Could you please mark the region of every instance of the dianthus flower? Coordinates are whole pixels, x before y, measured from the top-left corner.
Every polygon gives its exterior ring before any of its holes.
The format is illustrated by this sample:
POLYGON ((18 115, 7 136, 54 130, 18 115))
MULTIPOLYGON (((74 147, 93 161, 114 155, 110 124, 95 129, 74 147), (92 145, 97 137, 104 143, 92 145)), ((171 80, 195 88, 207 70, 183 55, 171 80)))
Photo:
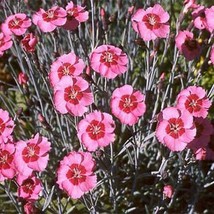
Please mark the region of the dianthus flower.
POLYGON ((132 86, 128 85, 125 85, 121 87, 116 89, 115 89, 112 95, 110 103, 111 110, 114 116, 115 116, 124 124, 133 125, 138 122, 139 118, 140 117, 144 114, 146 109, 145 100, 145 96, 139 91, 135 91, 132 86))
POLYGON ((199 7, 192 12, 192 17, 194 21, 194 26, 199 29, 205 29, 207 27, 207 23, 205 15, 205 7, 203 6, 201 6, 199 7))
POLYGON ((24 213, 27 214, 39 214, 40 212, 39 211, 35 206, 35 202, 31 200, 32 201, 26 201, 28 202, 24 204, 24 213))
POLYGON ((84 7, 77 5, 76 5, 71 1, 67 4, 66 8, 67 16, 67 21, 63 27, 64 28, 68 30, 74 30, 78 27, 81 22, 84 22, 88 20, 89 16, 88 10, 87 12, 84 7))
POLYGON ((156 4, 152 7, 150 7, 145 10, 143 9, 138 9, 131 18, 132 24, 133 29, 139 34, 141 38, 145 41, 155 40, 157 38, 166 38, 168 35, 170 30, 168 22, 169 18, 169 14, 166 12, 164 10, 159 4, 156 4))
POLYGON ((91 153, 85 152, 71 152, 60 161, 60 165, 58 170, 57 173, 57 185, 58 183, 60 189, 64 190, 71 198, 75 199, 79 198, 87 192, 93 189, 96 185, 97 180, 96 176, 93 171, 93 170, 95 166, 95 162, 92 157, 91 153))
POLYGON ((2 33, 0 33, 0 58, 4 53, 4 51, 11 48, 13 44, 12 39, 11 41, 11 36, 9 35, 5 35, 2 33))
POLYGON ((15 159, 15 164, 17 169, 20 176, 28 176, 32 174, 33 170, 39 172, 44 171, 46 167, 48 162, 49 156, 48 152, 49 152, 51 148, 50 143, 47 138, 44 137, 37 134, 33 138, 27 141, 21 141, 17 142, 16 146, 15 159))
POLYGON ((183 54, 185 58, 189 61, 194 59, 200 55, 201 51, 201 45, 196 41, 198 40, 194 39, 193 33, 192 33, 188 31, 180 31, 176 37, 175 39, 176 45, 176 46, 179 50, 181 54, 183 54))
POLYGON ((11 35, 13 34, 19 36, 24 34, 31 25, 31 20, 25 15, 27 14, 22 13, 18 13, 14 15, 10 15, 5 21, 2 25, 1 28, 2 32, 6 35, 11 35))
POLYGON ((70 113, 71 114, 75 116, 81 116, 88 110, 88 106, 94 102, 93 97, 93 95, 89 87, 89 83, 81 77, 72 78, 71 76, 63 76, 59 82, 54 88, 55 92, 54 93, 54 100, 55 108, 62 114, 70 113))
POLYGON ((35 51, 35 47, 37 43, 38 42, 36 37, 31 33, 29 33, 25 35, 25 37, 21 40, 21 44, 23 48, 26 52, 33 52, 35 51))
POLYGON ((55 6, 50 9, 46 11, 44 9, 40 8, 40 10, 34 14, 32 19, 34 24, 38 26, 43 32, 51 32, 55 30, 57 26, 61 26, 65 24, 66 22, 66 12, 63 8, 56 6, 55 6))
POLYGON ((102 45, 98 47, 92 52, 92 53, 90 57, 90 64, 93 70, 94 70, 99 73, 103 76, 107 78, 112 79, 116 77, 117 75, 125 73, 127 70, 128 58, 127 56, 121 49, 111 45, 102 45))
POLYGON ((176 107, 180 109, 181 110, 186 110, 190 113, 195 117, 200 117, 204 118, 207 116, 209 107, 211 106, 211 101, 207 98, 205 90, 201 87, 194 86, 190 86, 185 89, 184 89, 178 94, 177 99, 177 103, 176 107))
POLYGON ((164 197, 168 198, 172 198, 172 197, 174 190, 172 186, 170 185, 165 185, 163 191, 163 193, 164 197))
POLYGON ((183 12, 186 13, 190 10, 188 9, 192 9, 190 8, 194 9, 199 7, 199 5, 195 4, 195 0, 184 0, 183 5, 184 3, 184 7, 183 12))
POLYGON ((4 143, 0 144, 0 182, 4 181, 6 179, 11 179, 15 176, 16 172, 14 164, 14 159, 15 147, 13 143, 4 143))
POLYGON ((112 118, 112 116, 107 113, 99 112, 100 111, 95 111, 85 116, 86 117, 79 122, 78 127, 78 137, 81 143, 86 147, 88 151, 94 151, 99 147, 104 147, 108 145, 112 142, 114 141, 115 133, 114 135, 115 124, 112 118))
POLYGON ((60 56, 57 60, 52 63, 51 68, 51 72, 49 73, 49 77, 51 84, 53 87, 60 81, 63 76, 70 76, 75 77, 80 75, 83 71, 85 67, 83 60, 78 57, 73 53, 71 51, 71 53, 60 56))
POLYGON ((182 111, 174 107, 169 107, 167 108, 166 108, 159 114, 157 127, 156 130, 156 136, 160 142, 166 146, 172 151, 181 151, 185 149, 188 143, 192 141, 194 138, 196 134, 196 130, 195 126, 193 122, 193 117, 188 111, 182 110, 182 111))
POLYGON ((32 174, 32 175, 28 177, 28 178, 21 181, 21 183, 19 180, 18 195, 18 196, 27 200, 37 200, 39 197, 39 193, 41 192, 42 188, 41 182, 40 179, 39 179, 32 174))
POLYGON ((213 22, 214 18, 214 6, 213 6, 210 8, 205 9, 205 13, 207 26, 207 30, 208 30, 212 33, 214 29, 214 20, 213 22))
POLYGON ((13 120, 9 117, 9 113, 6 110, 0 109, 0 144, 2 143, 6 143, 11 136, 11 132, 12 133, 14 128, 14 124, 13 120))
POLYGON ((27 73, 20 72, 18 75, 18 83, 21 85, 26 85, 29 79, 27 75, 25 74, 27 73))

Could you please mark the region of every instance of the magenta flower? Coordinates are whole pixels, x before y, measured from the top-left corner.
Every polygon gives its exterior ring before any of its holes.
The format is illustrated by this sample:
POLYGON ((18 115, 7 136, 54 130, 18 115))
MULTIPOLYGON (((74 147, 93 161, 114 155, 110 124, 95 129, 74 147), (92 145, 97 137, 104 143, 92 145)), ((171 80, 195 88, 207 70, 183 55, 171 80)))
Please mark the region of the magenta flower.
POLYGON ((1 28, 2 32, 6 35, 11 35, 13 34, 19 36, 24 34, 31 25, 31 20, 25 15, 27 14, 22 13, 18 13, 14 15, 10 15, 2 25, 1 28))
POLYGON ((27 141, 21 141, 17 142, 16 146, 15 159, 15 164, 19 174, 19 176, 28 176, 32 174, 33 170, 40 172, 45 170, 46 167, 48 162, 49 156, 48 152, 50 151, 51 147, 50 143, 47 138, 44 137, 37 134, 34 137, 27 141))
POLYGON ((155 40, 157 38, 166 38, 168 35, 170 30, 168 22, 169 18, 169 14, 158 4, 156 4, 152 7, 150 7, 145 10, 143 9, 138 9, 131 18, 132 24, 133 29, 139 34, 141 38, 145 41, 155 40))
POLYGON ((140 117, 144 114, 146 109, 145 100, 145 96, 139 91, 134 91, 133 87, 129 85, 125 85, 121 87, 116 89, 115 89, 112 95, 110 103, 111 110, 114 116, 115 116, 124 124, 133 125, 138 122, 139 118, 140 117))
POLYGON ((121 49, 111 45, 102 45, 98 47, 92 52, 92 53, 90 57, 90 62, 92 69, 99 73, 103 76, 107 78, 112 79, 116 77, 117 75, 125 73, 127 71, 128 59, 127 54, 123 53, 121 49))
POLYGON ((64 28, 67 30, 74 30, 78 27, 81 22, 84 22, 88 20, 89 16, 89 15, 88 11, 85 11, 85 8, 78 5, 73 5, 75 4, 71 1, 67 4, 66 8, 67 16, 67 21, 63 27, 64 28))
POLYGON ((13 120, 9 117, 9 113, 8 112, 3 110, 4 109, 0 109, 0 144, 2 143, 6 143, 11 136, 11 132, 12 133, 14 128, 14 124, 13 120))
POLYGON ((189 61, 194 59, 200 55, 201 51, 201 47, 199 43, 194 38, 193 33, 192 33, 188 31, 180 31, 176 37, 175 39, 176 45, 176 46, 179 50, 181 54, 183 54, 185 58, 189 61))
POLYGON ((15 176, 16 172, 14 164, 14 158, 15 148, 14 144, 10 143, 4 144, 6 143, 1 143, 0 146, 0 182, 4 181, 6 179, 11 179, 15 176))
POLYGON ((13 44, 12 39, 11 41, 11 36, 9 35, 5 35, 2 33, 0 33, 0 58, 4 53, 4 51, 11 48, 13 44))
POLYGON ((73 77, 68 76, 64 76, 55 87, 54 90, 55 90, 54 95, 54 100, 55 108, 62 114, 70 113, 71 114, 75 116, 81 116, 88 110, 87 106, 91 105, 94 101, 93 99, 93 95, 89 87, 89 86, 88 82, 81 77, 71 78, 73 77))
POLYGON ((81 143, 86 147, 88 151, 94 151, 99 147, 104 147, 108 145, 112 142, 114 141, 115 136, 114 132, 115 126, 115 124, 112 118, 112 116, 107 113, 103 113, 98 111, 95 111, 85 116, 86 117, 79 122, 78 127, 78 137, 81 143))
POLYGON ((190 113, 195 117, 200 117, 204 118, 207 116, 209 107, 211 106, 211 101, 207 98, 205 90, 201 87, 193 86, 189 86, 188 88, 184 89, 178 94, 177 99, 177 103, 176 107, 180 109, 181 110, 186 110, 190 113))
POLYGON ((27 200, 37 200, 39 197, 39 193, 41 192, 42 188, 42 184, 40 180, 32 174, 31 176, 26 179, 25 179, 21 182, 19 187, 18 188, 18 196, 27 200))
POLYGON ((46 11, 44 9, 40 8, 40 10, 34 14, 32 19, 34 24, 38 26, 43 32, 51 32, 55 30, 56 28, 56 27, 64 25, 66 22, 66 12, 63 8, 56 6, 55 6, 50 9, 46 11))
POLYGON ((170 185, 165 185, 163 191, 163 193, 164 197, 168 198, 172 198, 172 197, 174 190, 172 186, 170 185))
POLYGON ((70 76, 75 77, 80 75, 83 71, 85 67, 83 60, 78 57, 73 53, 71 51, 71 53, 60 56, 57 60, 52 63, 51 68, 51 72, 49 73, 49 77, 51 84, 53 87, 60 81, 63 76, 70 76))
POLYGON ((199 29, 201 30, 207 28, 207 23, 205 13, 205 7, 203 6, 199 6, 197 9, 192 12, 192 16, 194 21, 194 26, 199 29))
POLYGON ((196 130, 195 126, 193 122, 193 117, 188 111, 182 110, 182 111, 174 107, 169 107, 167 108, 166 108, 159 114, 157 127, 156 130, 156 136, 160 142, 166 146, 172 151, 181 151, 185 149, 188 143, 192 141, 194 138, 196 134, 196 130))
POLYGON ((24 210, 25 214, 38 214, 39 212, 40 211, 36 208, 34 203, 36 202, 32 201, 27 201, 27 202, 24 206, 24 210))
POLYGON ((93 170, 95 166, 95 162, 92 157, 91 153, 85 152, 71 152, 60 161, 60 165, 58 170, 57 173, 57 185, 58 183, 60 189, 64 190, 71 198, 75 199, 79 198, 87 192, 91 190, 96 186, 97 180, 96 176, 93 171, 93 170))
POLYGON ((33 52, 35 51, 35 47, 37 43, 38 42, 36 37, 31 33, 29 33, 25 35, 25 37, 21 40, 21 44, 23 48, 26 52, 33 52))
POLYGON ((18 75, 18 83, 21 85, 26 85, 29 79, 27 75, 25 74, 27 73, 20 72, 18 75))

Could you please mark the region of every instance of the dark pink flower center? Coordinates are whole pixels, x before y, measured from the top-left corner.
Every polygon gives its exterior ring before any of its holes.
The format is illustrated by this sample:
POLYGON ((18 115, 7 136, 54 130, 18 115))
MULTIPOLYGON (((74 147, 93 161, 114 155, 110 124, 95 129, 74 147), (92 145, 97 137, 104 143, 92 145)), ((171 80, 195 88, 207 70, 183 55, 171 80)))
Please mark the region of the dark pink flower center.
POLYGON ((85 176, 86 171, 85 167, 81 165, 77 164, 72 164, 70 167, 70 168, 66 174, 66 176, 70 182, 74 185, 77 185, 85 181, 86 179, 86 174, 85 176))
POLYGON ((5 129, 5 125, 4 121, 0 118, 0 134, 2 134, 3 133, 5 129))
POLYGON ((28 194, 32 194, 35 188, 35 184, 33 180, 31 179, 27 179, 23 182, 22 187, 23 191, 28 194))
POLYGON ((15 16, 15 18, 9 21, 8 26, 10 29, 17 29, 21 28, 22 24, 23 24, 23 20, 19 18, 16 18, 15 16))
POLYGON ((64 98, 66 102, 69 102, 75 105, 79 104, 79 101, 82 99, 83 95, 79 86, 73 85, 75 86, 72 86, 65 88, 64 93, 64 98))
POLYGON ((45 20, 47 22, 53 21, 57 19, 58 17, 58 12, 55 10, 49 9, 48 11, 42 14, 43 20, 45 20))
POLYGON ((58 72, 58 76, 60 80, 63 76, 72 76, 75 70, 74 66, 69 63, 65 63, 61 66, 60 66, 57 72, 58 72))
POLYGON ((105 127, 104 123, 101 122, 96 120, 92 120, 89 126, 88 126, 86 130, 89 136, 92 140, 97 140, 104 137, 105 133, 105 127))
POLYGON ((149 13, 145 15, 142 20, 145 24, 147 28, 149 28, 151 30, 160 28, 160 17, 158 15, 150 13, 149 13))
POLYGON ((133 110, 137 108, 138 103, 136 97, 133 95, 123 95, 121 98, 120 102, 119 103, 119 108, 123 111, 127 113, 129 113, 133 111, 133 110))
POLYGON ((23 160, 27 163, 37 161, 39 158, 40 147, 38 145, 34 144, 28 144, 27 147, 26 146, 22 152, 23 160))
POLYGON ((77 17, 79 12, 78 11, 77 7, 73 7, 73 8, 67 10, 67 15, 70 17, 77 17))
POLYGON ((194 94, 192 94, 188 96, 186 101, 185 104, 186 109, 191 113, 200 111, 202 106, 202 99, 199 99, 198 95, 194 94))
POLYGON ((191 51, 198 49, 198 42, 194 39, 189 38, 187 37, 184 43, 184 44, 190 52, 191 51))
POLYGON ((117 63, 118 59, 118 56, 110 51, 104 51, 101 56, 100 61, 102 63, 103 63, 108 67, 112 66, 110 65, 115 65, 119 63, 117 63))
POLYGON ((11 162, 12 164, 13 159, 13 155, 12 155, 6 150, 0 150, 0 169, 9 169, 10 167, 11 162))
POLYGON ((184 125, 183 121, 179 118, 170 118, 168 122, 168 124, 166 128, 166 133, 170 135, 172 137, 176 139, 180 137, 185 132, 184 125))

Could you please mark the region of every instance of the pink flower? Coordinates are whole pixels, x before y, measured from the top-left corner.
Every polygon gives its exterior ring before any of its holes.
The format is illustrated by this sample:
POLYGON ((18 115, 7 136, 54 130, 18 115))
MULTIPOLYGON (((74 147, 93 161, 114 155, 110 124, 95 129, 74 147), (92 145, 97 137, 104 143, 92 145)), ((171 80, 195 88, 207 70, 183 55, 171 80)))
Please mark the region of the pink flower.
POLYGON ((28 52, 33 52, 35 51, 35 47, 37 43, 38 42, 36 37, 31 33, 26 34, 25 36, 21 41, 22 46, 25 51, 28 52))
POLYGON ((144 114, 146 109, 145 100, 145 96, 139 91, 135 91, 132 86, 128 85, 125 85, 121 87, 116 89, 115 89, 112 95, 110 103, 111 110, 114 116, 115 116, 124 124, 133 125, 138 122, 139 118, 140 117, 144 114))
POLYGON ((79 122, 78 127, 78 137, 82 144, 86 147, 88 151, 94 151, 99 147, 104 147, 108 145, 112 142, 114 141, 115 136, 114 132, 115 126, 115 124, 112 118, 112 116, 107 113, 103 113, 98 111, 95 111, 85 116, 86 117, 79 122))
POLYGON ((196 4, 195 5, 195 0, 184 0, 184 7, 183 12, 186 13, 187 13, 189 9, 194 8, 192 9, 197 8, 200 6, 196 4))
POLYGON ((67 30, 74 30, 78 27, 81 22, 84 22, 88 20, 89 16, 89 15, 88 11, 85 11, 85 8, 78 5, 73 5, 75 4, 71 1, 67 4, 66 8, 67 16, 67 21, 63 27, 64 28, 67 30))
POLYGON ((35 207, 34 202, 30 201, 28 201, 24 206, 24 213, 27 214, 39 214, 40 213, 38 209, 35 207))
POLYGON ((90 62, 92 69, 99 73, 103 76, 107 78, 112 79, 116 77, 118 75, 125 73, 127 70, 128 59, 127 54, 123 53, 121 49, 111 45, 102 45, 98 47, 92 52, 92 53, 90 57, 90 62))
POLYGON ((95 162, 92 157, 91 153, 85 152, 71 152, 60 161, 60 166, 57 172, 57 185, 58 183, 60 189, 64 190, 71 198, 75 199, 79 198, 87 192, 93 189, 96 185, 97 180, 96 176, 93 171, 93 170, 95 166, 95 162))
POLYGON ((214 29, 214 20, 213 22, 214 18, 214 6, 213 6, 210 8, 205 9, 205 13, 207 24, 207 30, 208 30, 212 33, 214 29))
POLYGON ((174 190, 172 186, 170 185, 165 185, 163 191, 164 196, 168 198, 172 198, 172 197, 174 190))
POLYGON ((177 103, 176 107, 180 109, 181 110, 186 110, 190 113, 195 117, 200 117, 204 118, 207 116, 209 107, 211 106, 211 101, 207 98, 205 90, 201 87, 193 86, 189 86, 188 88, 184 89, 178 94, 177 99, 177 103))
POLYGON ((75 116, 81 116, 88 110, 87 106, 88 106, 94 102, 93 97, 93 95, 89 87, 89 86, 88 82, 81 77, 71 78, 73 77, 68 76, 64 76, 55 87, 54 100, 55 108, 62 114, 70 113, 71 114, 75 116))
POLYGON ((12 39, 11 41, 11 36, 7 35, 5 35, 2 33, 0 33, 0 58, 4 53, 4 51, 11 48, 13 44, 12 39))
POLYGON ((213 65, 214 65, 214 47, 213 45, 210 53, 210 59, 213 65))
POLYGON ((18 196, 27 200, 37 200, 42 189, 41 181, 33 175, 31 175, 31 176, 21 182, 19 187, 18 188, 18 196))
POLYGON ((49 73, 49 77, 51 84, 53 87, 60 81, 63 76, 70 76, 75 77, 80 75, 83 71, 85 67, 83 60, 78 57, 73 53, 71 51, 71 53, 60 56, 57 60, 52 63, 51 68, 51 72, 49 73))
POLYGON ((207 27, 207 23, 205 15, 205 7, 203 6, 199 6, 197 9, 192 12, 192 16, 194 21, 194 26, 199 29, 205 29, 207 27))
POLYGON ((6 143, 2 143, 1 145, 0 143, 0 182, 4 181, 6 179, 11 179, 15 176, 16 172, 14 164, 14 158, 15 148, 14 144, 10 143, 4 144, 6 143))
POLYGON ((0 109, 0 144, 2 143, 6 143, 11 136, 11 132, 12 133, 14 128, 14 124, 13 120, 9 117, 9 113, 8 112, 3 110, 4 109, 0 109))
POLYGON ((33 23, 39 27, 43 32, 51 32, 55 30, 57 26, 61 26, 65 24, 66 22, 66 12, 63 8, 56 6, 55 6, 50 9, 46 11, 44 9, 40 8, 40 10, 33 15, 33 23))
POLYGON ((166 146, 172 151, 181 151, 185 149, 187 145, 187 143, 191 142, 194 138, 196 134, 196 129, 193 122, 193 117, 188 111, 182 110, 182 111, 174 107, 168 107, 163 110, 159 115, 158 120, 158 124, 156 130, 156 136, 160 142, 166 146))
POLYGON ((26 85, 26 84, 28 81, 28 75, 27 77, 26 73, 20 72, 18 75, 18 83, 21 85, 26 85))
POLYGON ((181 54, 183 54, 185 58, 189 61, 194 59, 200 55, 201 51, 201 47, 197 41, 197 40, 194 39, 193 33, 192 33, 188 31, 180 31, 176 37, 175 39, 176 45, 179 50, 181 54))
POLYGON ((166 12, 164 10, 159 4, 155 4, 154 7, 150 7, 145 10, 143 9, 138 9, 131 18, 132 24, 133 29, 139 34, 141 38, 145 41, 155 40, 157 38, 166 38, 168 35, 170 30, 168 22, 169 18, 169 14, 166 12))
POLYGON ((38 134, 36 134, 35 137, 27 141, 21 141, 17 142, 16 148, 15 159, 15 164, 20 176, 28 176, 32 174, 33 170, 40 172, 45 170, 46 167, 48 162, 49 157, 48 152, 49 152, 51 148, 50 143, 45 137, 41 136, 38 134))
POLYGON ((13 34, 19 36, 24 34, 31 25, 31 20, 25 15, 27 14, 22 13, 18 13, 14 15, 10 15, 2 25, 1 28, 2 32, 6 35, 11 35, 13 34))
POLYGON ((200 148, 202 147, 206 147, 208 144, 210 140, 211 135, 213 132, 213 127, 210 120, 206 118, 203 118, 199 117, 201 118, 196 118, 194 119, 194 123, 196 127, 196 135, 194 140, 189 143, 188 144, 188 148, 190 148, 194 150, 195 151, 200 148))

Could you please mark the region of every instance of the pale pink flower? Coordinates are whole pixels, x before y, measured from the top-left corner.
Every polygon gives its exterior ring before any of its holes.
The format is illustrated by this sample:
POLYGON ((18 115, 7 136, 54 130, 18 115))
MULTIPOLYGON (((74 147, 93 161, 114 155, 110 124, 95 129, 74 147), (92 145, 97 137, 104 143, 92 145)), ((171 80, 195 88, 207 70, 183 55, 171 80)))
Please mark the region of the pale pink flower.
POLYGON ((13 44, 12 39, 11 41, 11 36, 9 35, 4 35, 4 34, 0 32, 0 57, 4 54, 4 50, 5 52, 6 50, 11 48, 13 44))
POLYGON ((0 182, 4 181, 6 179, 11 179, 15 176, 16 172, 14 164, 14 160, 15 146, 13 143, 4 143, 0 144, 0 182))
POLYGON ((39 193, 41 192, 42 188, 42 184, 40 180, 33 174, 26 179, 24 179, 20 184, 19 182, 18 192, 18 196, 27 200, 37 200, 39 197, 39 193))
POLYGON ((165 185, 163 191, 163 193, 164 197, 168 198, 172 198, 172 197, 174 190, 172 186, 170 185, 165 185))
POLYGON ((22 46, 25 51, 28 52, 33 52, 35 51, 35 47, 37 43, 38 42, 36 37, 31 33, 26 34, 25 36, 21 41, 22 46))
POLYGON ((26 85, 29 79, 27 75, 25 74, 27 73, 20 72, 18 75, 18 83, 21 85, 26 85))
POLYGON ((195 0, 184 0, 184 7, 183 12, 185 13, 189 12, 187 11, 192 8, 193 9, 197 8, 200 6, 196 4, 195 5, 195 0))
POLYGON ((207 30, 208 30, 212 33, 214 29, 214 20, 213 22, 214 18, 214 6, 210 7, 212 8, 206 8, 205 11, 206 20, 207 26, 207 30))
POLYGON ((92 53, 90 57, 90 64, 93 70, 94 70, 99 73, 103 76, 107 78, 112 79, 116 77, 117 75, 125 73, 127 71, 128 59, 127 55, 119 48, 116 47, 111 45, 102 45, 98 47, 92 52, 92 53))
POLYGON ((67 16, 67 21, 63 27, 64 28, 68 30, 74 30, 78 27, 81 22, 84 22, 88 20, 89 16, 88 10, 87 12, 85 9, 86 8, 78 5, 76 5, 71 1, 67 4, 66 8, 67 16))
POLYGON ((61 26, 65 24, 67 19, 66 18, 66 12, 63 8, 56 6, 55 6, 50 9, 46 11, 44 9, 40 8, 40 10, 34 14, 32 19, 34 24, 38 26, 43 32, 51 32, 55 30, 57 28, 55 27, 61 26))
POLYGON ((134 90, 132 86, 128 85, 125 85, 121 87, 116 89, 115 89, 112 95, 110 103, 111 110, 114 116, 115 116, 124 124, 133 125, 138 122, 139 118, 140 117, 144 114, 146 109, 145 100, 145 96, 139 91, 134 90))
POLYGON ((58 82, 54 88, 55 92, 54 93, 54 100, 55 108, 62 114, 70 113, 71 114, 75 116, 81 116, 88 110, 88 106, 92 104, 94 102, 93 95, 89 87, 89 83, 81 77, 72 78, 71 76, 63 76, 59 82, 58 82))
POLYGON ((214 47, 213 45, 210 53, 210 59, 212 64, 214 65, 214 47))
POLYGON ((52 63, 51 68, 51 72, 49 73, 49 77, 51 84, 53 87, 60 81, 63 76, 70 76, 75 77, 80 75, 83 71, 85 67, 83 60, 76 56, 74 52, 73 54, 71 51, 71 53, 60 56, 57 60, 52 63))
POLYGON ((48 162, 49 156, 48 152, 49 152, 51 148, 50 143, 47 138, 44 137, 37 134, 34 137, 27 141, 21 141, 17 142, 16 146, 15 159, 15 163, 19 176, 28 176, 32 174, 33 170, 39 172, 44 171, 46 167, 48 162))
POLYGON ((2 143, 6 143, 11 136, 11 132, 12 133, 14 128, 14 124, 13 120, 9 117, 9 113, 6 110, 0 109, 0 144, 2 143))
POLYGON ((13 34, 19 36, 24 34, 31 25, 31 20, 25 15, 27 14, 22 13, 18 13, 14 15, 10 15, 5 21, 2 25, 1 28, 2 32, 6 35, 11 35, 13 34))
POLYGON ((95 166, 95 162, 93 158, 92 157, 91 153, 85 152, 71 152, 60 161, 60 165, 58 170, 57 173, 57 185, 58 183, 60 189, 64 190, 71 198, 75 199, 79 198, 87 192, 91 190, 96 186, 97 180, 96 176, 93 171, 93 170, 95 166))
POLYGON ((185 89, 182 90, 177 96, 177 103, 176 107, 180 109, 181 110, 186 110, 190 113, 195 117, 200 117, 204 118, 206 117, 208 113, 208 109, 209 109, 211 105, 211 101, 207 98, 206 93, 206 92, 202 87, 194 86, 190 86, 185 89))
POLYGON ((86 147, 88 151, 94 151, 99 147, 103 147, 107 146, 112 142, 114 141, 115 136, 114 132, 115 126, 115 124, 110 114, 97 111, 95 111, 85 116, 86 117, 79 122, 78 127, 78 137, 81 143, 86 147))
POLYGON ((194 34, 186 30, 184 31, 179 31, 179 32, 175 39, 176 45, 176 46, 179 50, 181 54, 183 54, 185 58, 189 61, 194 59, 200 55, 201 51, 201 46, 195 38, 194 40, 194 34))
POLYGON ((150 7, 145 10, 143 9, 138 9, 131 18, 132 24, 133 29, 139 34, 141 38, 145 41, 155 40, 157 38, 165 38, 168 36, 170 29, 168 22, 169 18, 169 16, 168 12, 164 11, 164 10, 161 5, 157 4, 156 4, 152 7, 150 7))
POLYGON ((188 143, 192 141, 194 138, 196 134, 196 130, 195 126, 193 122, 193 117, 188 111, 182 110, 182 111, 174 107, 169 107, 167 108, 166 108, 159 114, 157 127, 156 130, 156 136, 161 143, 166 146, 172 151, 181 151, 185 149, 188 143))

